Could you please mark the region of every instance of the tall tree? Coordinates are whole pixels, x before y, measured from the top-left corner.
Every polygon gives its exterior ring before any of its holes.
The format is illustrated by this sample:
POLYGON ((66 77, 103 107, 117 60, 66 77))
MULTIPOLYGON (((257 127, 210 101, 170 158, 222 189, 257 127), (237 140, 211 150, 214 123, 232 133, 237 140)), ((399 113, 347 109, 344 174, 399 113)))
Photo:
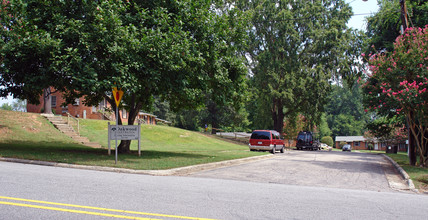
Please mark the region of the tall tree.
POLYGON ((329 100, 325 108, 326 117, 329 128, 331 129, 333 138, 336 136, 362 135, 364 132, 366 124, 370 117, 365 113, 363 105, 363 92, 358 83, 353 83, 352 86, 345 82, 341 85, 337 84, 332 86, 332 92, 329 94, 328 99, 329 100))
POLYGON ((273 128, 282 133, 283 129, 284 118, 288 116, 296 116, 301 113, 314 125, 319 122, 329 89, 329 81, 333 75, 338 76, 352 70, 351 65, 353 60, 345 55, 350 47, 349 41, 353 31, 347 29, 346 23, 352 14, 350 6, 341 0, 323 1, 319 0, 307 1, 298 1, 290 0, 282 1, 258 0, 256 1, 240 1, 238 6, 249 14, 251 21, 251 27, 249 28, 250 42, 248 55, 254 63, 253 73, 260 104, 269 110, 273 123, 273 128))

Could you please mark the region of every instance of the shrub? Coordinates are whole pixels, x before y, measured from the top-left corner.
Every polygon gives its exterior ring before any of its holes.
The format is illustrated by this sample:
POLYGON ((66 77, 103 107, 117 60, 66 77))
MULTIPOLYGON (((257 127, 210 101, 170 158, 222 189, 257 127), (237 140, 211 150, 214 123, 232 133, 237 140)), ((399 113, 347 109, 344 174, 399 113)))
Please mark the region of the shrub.
POLYGON ((371 143, 369 143, 368 146, 368 150, 373 150, 374 148, 373 144, 371 143))
POLYGON ((332 146, 334 145, 334 141, 333 141, 332 137, 328 136, 325 136, 321 138, 321 143, 324 143, 328 145, 328 146, 332 146))

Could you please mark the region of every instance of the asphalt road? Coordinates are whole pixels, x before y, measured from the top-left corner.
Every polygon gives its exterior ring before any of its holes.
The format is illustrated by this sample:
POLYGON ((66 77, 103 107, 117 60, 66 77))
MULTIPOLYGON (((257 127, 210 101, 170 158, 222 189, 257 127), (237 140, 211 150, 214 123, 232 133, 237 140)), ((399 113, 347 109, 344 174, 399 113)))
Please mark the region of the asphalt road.
MULTIPOLYGON (((3 162, 0 162, 0 219, 123 219, 127 218, 142 219, 150 218, 159 219, 196 219, 200 218, 219 219, 405 219, 425 219, 428 214, 428 196, 402 192, 336 188, 330 187, 290 185, 285 183, 278 184, 278 180, 271 183, 259 181, 231 180, 227 179, 171 176, 155 176, 107 172, 3 162)), ((288 154, 273 156, 272 161, 284 159, 288 154)), ((359 158, 363 161, 368 159, 359 158)))
POLYGON ((403 180, 388 161, 380 155, 368 154, 351 152, 305 151, 291 150, 293 151, 287 151, 283 154, 277 153, 274 158, 267 159, 254 162, 197 173, 191 176, 197 177, 214 178, 270 183, 274 183, 292 185, 325 187, 334 188, 367 190, 387 192, 409 189, 403 180))

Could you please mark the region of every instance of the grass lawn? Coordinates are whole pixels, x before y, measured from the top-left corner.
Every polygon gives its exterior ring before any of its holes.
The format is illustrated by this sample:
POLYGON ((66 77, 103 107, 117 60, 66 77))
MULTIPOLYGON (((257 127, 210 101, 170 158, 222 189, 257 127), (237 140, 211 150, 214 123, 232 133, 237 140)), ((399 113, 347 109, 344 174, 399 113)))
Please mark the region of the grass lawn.
MULTIPOLYGON (((53 127, 49 122, 38 114, 0 110, 0 156, 4 157, 59 162, 74 164, 104 166, 148 170, 166 169, 198 164, 255 156, 265 154, 258 152, 250 152, 247 146, 234 144, 217 139, 205 136, 199 133, 166 126, 142 125, 141 134, 142 139, 141 143, 142 157, 137 156, 137 141, 132 141, 131 148, 133 154, 119 154, 117 166, 115 165, 114 150, 110 157, 107 153, 107 121, 97 120, 81 120, 81 135, 88 137, 91 141, 100 143, 105 149, 94 149, 76 143, 53 127)), ((111 141, 112 150, 116 142, 111 141)))

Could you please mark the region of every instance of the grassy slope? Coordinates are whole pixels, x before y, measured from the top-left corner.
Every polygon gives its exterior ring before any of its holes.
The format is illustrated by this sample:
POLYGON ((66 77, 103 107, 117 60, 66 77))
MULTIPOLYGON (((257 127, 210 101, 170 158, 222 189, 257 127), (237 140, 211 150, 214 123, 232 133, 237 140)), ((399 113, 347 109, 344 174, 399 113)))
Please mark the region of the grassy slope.
MULTIPOLYGON (((204 136, 198 133, 171 127, 164 126, 142 125, 142 157, 138 157, 136 153, 125 155, 119 155, 119 161, 117 165, 114 164, 114 156, 107 156, 107 149, 93 149, 77 144, 57 130, 47 121, 37 114, 16 112, 0 110, 0 156, 9 157, 90 165, 122 167, 136 169, 165 169, 196 164, 260 155, 260 153, 250 152, 246 146, 233 144, 204 136)), ((92 141, 98 142, 107 148, 107 121, 95 120, 81 120, 81 134, 88 137, 92 141)), ((131 150, 137 150, 137 141, 132 141, 131 150)), ((115 142, 111 141, 113 149, 115 142)))

